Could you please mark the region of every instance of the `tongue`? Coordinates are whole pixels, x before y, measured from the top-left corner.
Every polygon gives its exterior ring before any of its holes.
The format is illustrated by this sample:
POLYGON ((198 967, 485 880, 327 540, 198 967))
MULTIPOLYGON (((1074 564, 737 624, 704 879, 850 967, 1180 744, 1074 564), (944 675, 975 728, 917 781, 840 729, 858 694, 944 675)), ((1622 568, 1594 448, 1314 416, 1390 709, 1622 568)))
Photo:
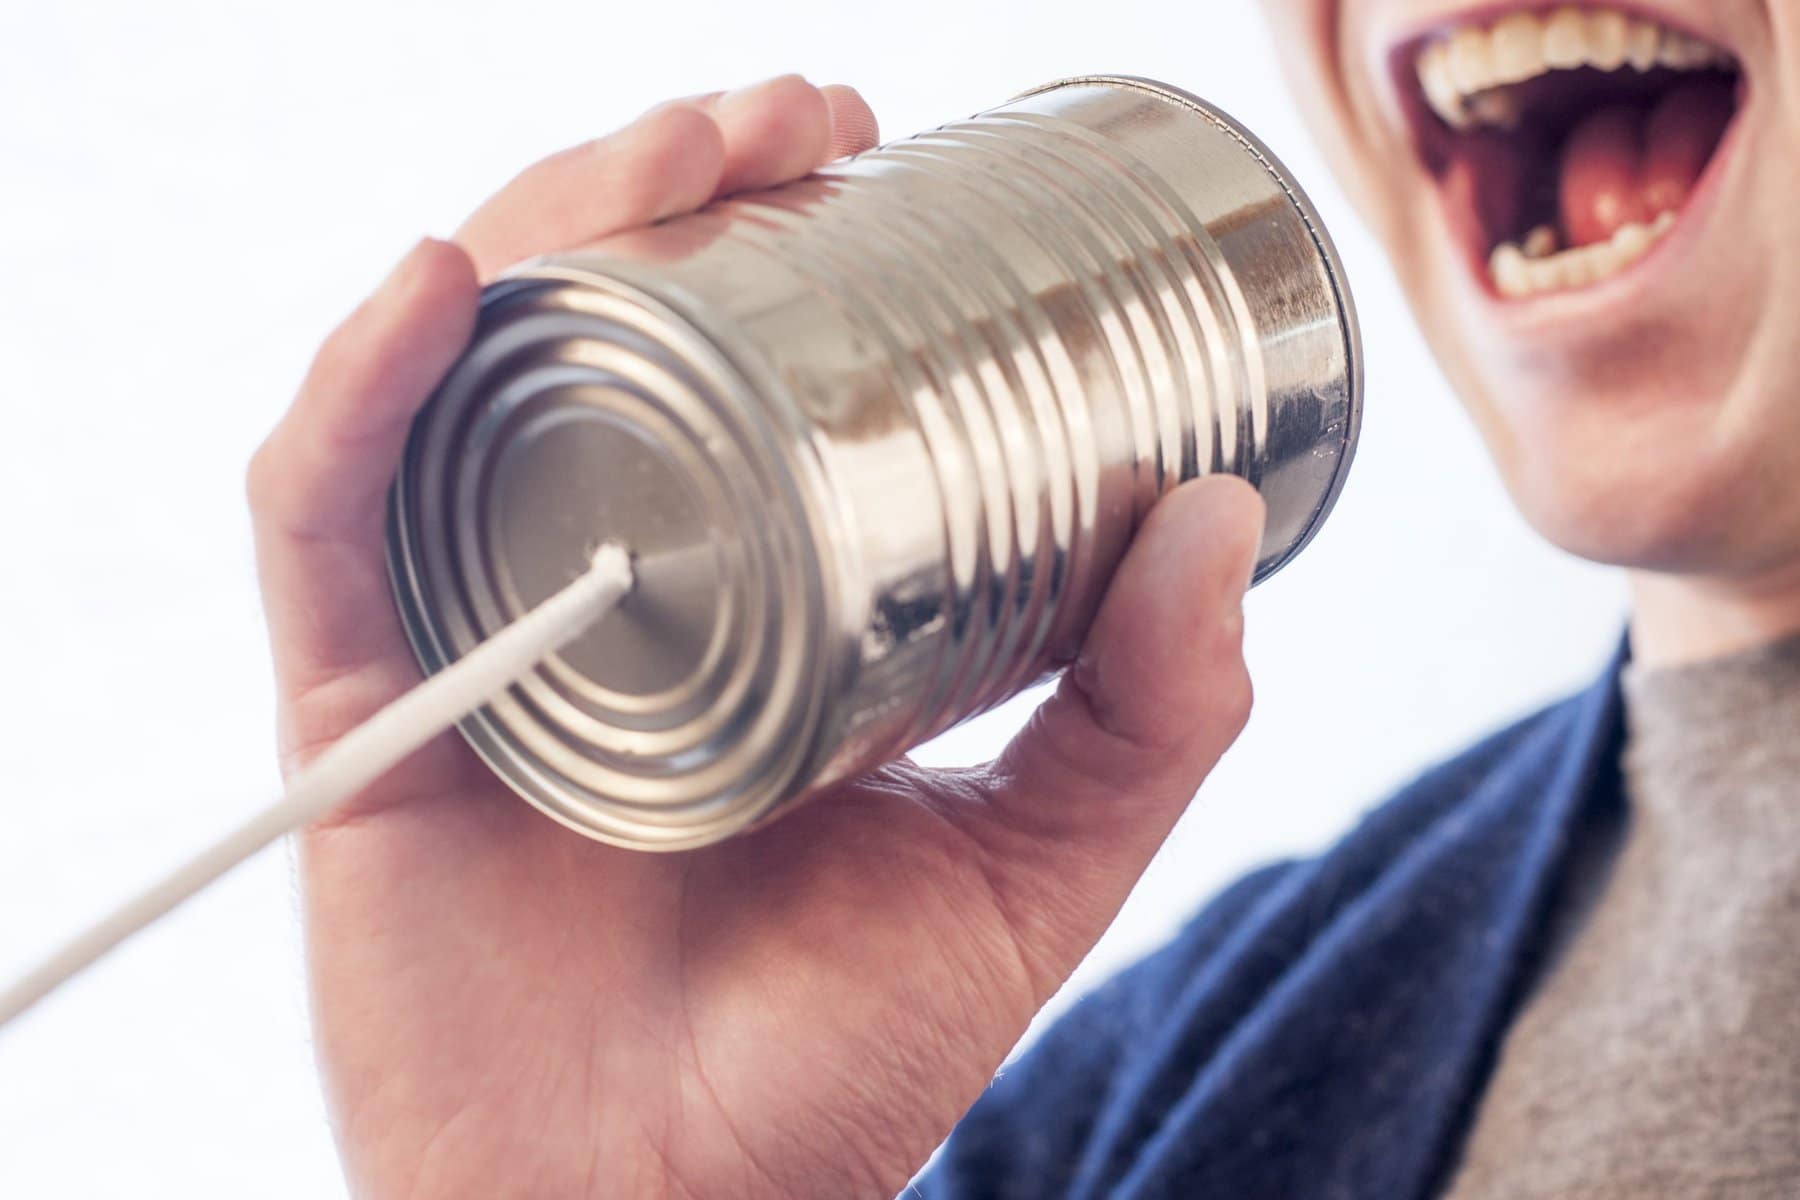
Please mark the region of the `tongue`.
POLYGON ((1670 92, 1652 111, 1645 130, 1646 155, 1641 174, 1644 200, 1651 216, 1680 208, 1708 163, 1735 111, 1735 85, 1727 80, 1694 81, 1670 92))
POLYGON ((1733 83, 1728 79, 1693 80, 1667 91, 1649 112, 1626 106, 1607 107, 1590 114, 1573 129, 1561 153, 1560 206, 1565 245, 1580 246, 1607 240, 1624 224, 1649 222, 1662 212, 1678 210, 1698 180, 1734 111, 1733 83))
POLYGON ((1609 239, 1618 228, 1629 223, 1643 223, 1647 218, 1639 176, 1644 156, 1642 121, 1637 111, 1624 105, 1599 109, 1579 122, 1563 148, 1560 188, 1560 206, 1566 245, 1580 246, 1609 239))

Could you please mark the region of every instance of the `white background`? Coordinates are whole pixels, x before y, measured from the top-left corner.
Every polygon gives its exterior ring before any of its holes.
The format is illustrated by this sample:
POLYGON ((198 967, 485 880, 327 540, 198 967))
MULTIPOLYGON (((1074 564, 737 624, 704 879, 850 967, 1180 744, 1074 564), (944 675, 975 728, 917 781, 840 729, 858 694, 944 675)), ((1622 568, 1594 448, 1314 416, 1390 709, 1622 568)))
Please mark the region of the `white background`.
MULTIPOLYGON (((864 10, 840 0, 375 4, 367 1, 8 4, 0 16, 0 655, 0 975, 7 975, 273 790, 271 702, 240 483, 247 455, 279 413, 318 338, 420 233, 446 233, 483 195, 532 158, 622 123, 656 100, 793 70, 862 87, 891 137, 971 113, 1045 79, 1105 69, 1158 76, 1200 92, 1244 118, 1308 184, 1347 257, 1367 340, 1369 404, 1358 466, 1330 527, 1301 560, 1251 598, 1248 646, 1259 695, 1256 716, 1071 992, 1148 947, 1229 877, 1264 857, 1318 847, 1418 767, 1493 724, 1584 680, 1604 659, 1621 621, 1619 582, 1538 544, 1508 508, 1471 432, 1421 346, 1379 253, 1334 188, 1279 82, 1269 37, 1246 4, 919 1, 864 10)), ((288 857, 269 852, 0 1037, 0 1197, 327 1197, 343 1194, 311 1069, 288 857)), ((925 752, 943 762, 985 757, 1023 716, 1016 704, 925 752)))

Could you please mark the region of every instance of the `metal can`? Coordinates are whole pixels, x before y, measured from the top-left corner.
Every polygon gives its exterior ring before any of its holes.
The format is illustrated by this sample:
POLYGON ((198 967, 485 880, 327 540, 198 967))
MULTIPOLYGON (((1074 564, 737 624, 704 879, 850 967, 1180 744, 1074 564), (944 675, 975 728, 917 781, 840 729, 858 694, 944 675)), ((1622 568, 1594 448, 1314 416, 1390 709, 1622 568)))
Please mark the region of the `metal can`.
POLYGON ((1361 410, 1360 341, 1340 262, 1310 203, 1271 153, 1229 117, 1188 93, 1146 79, 1091 76, 1052 83, 984 113, 826 167, 806 179, 521 266, 486 289, 474 339, 418 418, 391 494, 390 567, 403 622, 424 670, 438 670, 570 581, 605 539, 631 547, 638 584, 618 610, 460 728, 501 779, 550 816, 591 837, 630 848, 674 850, 716 842, 917 744, 1040 679, 1073 656, 1139 520, 1162 493, 1195 475, 1230 471, 1258 486, 1269 508, 1257 580, 1291 560, 1327 517, 1352 459, 1361 410))

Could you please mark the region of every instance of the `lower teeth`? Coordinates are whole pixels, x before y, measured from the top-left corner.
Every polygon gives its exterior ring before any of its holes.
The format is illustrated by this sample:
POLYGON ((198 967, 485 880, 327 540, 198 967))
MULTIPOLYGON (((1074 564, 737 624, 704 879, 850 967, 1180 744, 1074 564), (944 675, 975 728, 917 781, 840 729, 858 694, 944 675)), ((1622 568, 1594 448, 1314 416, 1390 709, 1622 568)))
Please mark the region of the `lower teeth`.
POLYGON ((1500 295, 1511 298, 1589 285, 1618 273, 1639 259, 1675 223, 1675 212, 1665 211, 1648 224, 1627 224, 1616 231, 1610 240, 1559 252, 1555 231, 1546 226, 1532 230, 1520 245, 1506 241, 1493 250, 1489 263, 1490 275, 1500 295))

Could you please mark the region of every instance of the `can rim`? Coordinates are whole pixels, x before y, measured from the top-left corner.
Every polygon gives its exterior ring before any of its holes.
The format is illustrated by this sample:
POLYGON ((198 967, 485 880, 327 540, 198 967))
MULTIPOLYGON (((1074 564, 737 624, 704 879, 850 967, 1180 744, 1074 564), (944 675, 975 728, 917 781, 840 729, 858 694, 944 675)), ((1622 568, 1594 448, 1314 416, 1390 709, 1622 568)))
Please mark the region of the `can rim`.
POLYGON ((1068 87, 1106 85, 1145 91, 1200 115, 1243 146, 1283 188, 1320 256, 1332 288, 1345 348, 1349 392, 1349 414, 1343 449, 1333 475, 1303 533, 1279 557, 1264 565, 1252 582, 1260 582, 1280 570, 1314 539, 1335 507, 1346 482, 1360 442, 1364 395, 1363 351, 1360 322, 1341 257, 1313 203, 1292 172, 1267 145, 1233 116, 1192 92, 1153 78, 1128 74, 1098 73, 1063 77, 1028 89, 1011 97, 1008 103, 1068 87))
MULTIPOLYGON (((551 819, 594 840, 634 850, 666 852, 699 848, 761 823, 787 802, 789 780, 806 775, 823 716, 820 681, 832 668, 827 656, 805 643, 797 723, 782 740, 791 747, 770 779, 699 823, 646 816, 631 805, 590 801, 581 794, 593 790, 578 783, 548 782, 531 756, 522 754, 486 705, 457 723, 461 737, 507 787, 551 819)), ((514 265, 483 289, 483 308, 521 290, 569 286, 611 294, 683 331, 708 350, 711 364, 740 388, 766 383, 732 346, 721 342, 708 327, 694 320, 674 298, 624 276, 588 270, 578 256, 543 256, 514 265)), ((433 674, 455 655, 438 622, 428 617, 424 596, 426 587, 406 498, 416 467, 414 447, 426 409, 415 423, 387 493, 385 565, 405 638, 422 669, 433 674)), ((812 529, 810 537, 795 538, 807 601, 822 614, 834 613, 839 602, 835 585, 815 552, 821 531, 812 529)), ((769 438, 770 445, 791 451, 782 454, 797 489, 813 485, 817 466, 806 452, 810 446, 787 447, 780 438, 769 438)), ((817 519, 808 506, 800 503, 792 510, 799 521, 810 523, 817 519)))

